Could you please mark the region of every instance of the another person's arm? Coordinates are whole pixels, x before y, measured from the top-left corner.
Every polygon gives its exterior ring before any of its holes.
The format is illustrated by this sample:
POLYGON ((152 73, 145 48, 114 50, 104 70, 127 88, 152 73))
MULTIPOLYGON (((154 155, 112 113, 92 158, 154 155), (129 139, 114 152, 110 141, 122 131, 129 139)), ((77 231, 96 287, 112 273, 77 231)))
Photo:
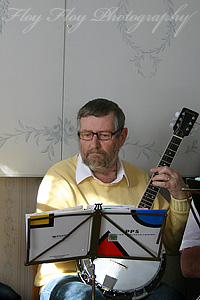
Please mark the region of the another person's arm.
POLYGON ((187 278, 200 278, 200 246, 195 246, 197 247, 185 248, 182 250, 181 259, 181 268, 183 276, 187 278))
POLYGON ((200 221, 200 217, 197 211, 193 202, 192 201, 193 213, 191 209, 190 212, 189 216, 183 237, 182 242, 180 249, 181 253, 181 268, 183 276, 189 278, 200 278, 200 229, 196 220, 197 217, 200 221), (194 216, 195 213, 196 218, 194 216))

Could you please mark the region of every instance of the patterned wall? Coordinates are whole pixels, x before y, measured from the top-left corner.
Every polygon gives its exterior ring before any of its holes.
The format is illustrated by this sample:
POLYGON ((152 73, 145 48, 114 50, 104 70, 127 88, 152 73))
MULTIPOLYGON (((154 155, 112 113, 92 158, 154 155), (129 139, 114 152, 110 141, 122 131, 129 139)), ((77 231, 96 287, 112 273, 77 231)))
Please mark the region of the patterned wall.
POLYGON ((1 242, 0 251, 0 281, 9 285, 19 293, 23 298, 25 300, 31 299, 32 285, 32 266, 23 266, 26 258, 25 243, 25 213, 31 213, 35 211, 36 195, 41 178, 0 178, 0 205, 1 209, 0 228, 0 238, 1 242))

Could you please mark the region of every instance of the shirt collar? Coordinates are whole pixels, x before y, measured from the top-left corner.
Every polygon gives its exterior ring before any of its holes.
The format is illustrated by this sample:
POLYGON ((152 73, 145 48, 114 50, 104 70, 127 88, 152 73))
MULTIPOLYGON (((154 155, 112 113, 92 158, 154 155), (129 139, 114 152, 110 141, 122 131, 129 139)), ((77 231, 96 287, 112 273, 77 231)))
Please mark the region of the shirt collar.
MULTIPOLYGON (((88 166, 87 166, 83 163, 81 155, 79 153, 77 161, 76 174, 76 179, 77 185, 85 179, 92 176, 94 178, 98 180, 94 175, 88 166)), ((121 158, 118 158, 117 169, 117 178, 111 183, 117 183, 121 181, 123 177, 124 175, 125 177, 127 182, 127 186, 129 186, 129 181, 124 169, 123 165, 120 159, 121 158)))

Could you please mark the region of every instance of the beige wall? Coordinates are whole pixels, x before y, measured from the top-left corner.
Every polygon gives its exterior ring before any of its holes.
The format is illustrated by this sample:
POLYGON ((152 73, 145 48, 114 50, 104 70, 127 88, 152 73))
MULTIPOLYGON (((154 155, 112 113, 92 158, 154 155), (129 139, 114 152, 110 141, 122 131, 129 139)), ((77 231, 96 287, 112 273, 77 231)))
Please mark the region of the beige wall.
POLYGON ((25 243, 25 213, 30 213, 35 211, 36 196, 38 187, 41 180, 41 178, 0 178, 0 205, 1 209, 0 226, 0 238, 1 242, 0 253, 0 281, 9 285, 19 293, 24 300, 28 300, 31 299, 32 283, 32 266, 24 266, 24 262, 26 258, 25 243))

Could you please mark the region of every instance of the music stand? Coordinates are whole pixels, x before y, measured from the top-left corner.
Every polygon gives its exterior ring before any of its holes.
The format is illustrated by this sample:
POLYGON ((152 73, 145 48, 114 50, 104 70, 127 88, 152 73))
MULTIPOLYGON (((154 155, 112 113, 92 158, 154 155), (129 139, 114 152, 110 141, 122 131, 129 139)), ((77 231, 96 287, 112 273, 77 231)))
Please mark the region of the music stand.
POLYGON ((55 212, 31 215, 26 215, 27 235, 27 256, 25 265, 38 264, 42 263, 84 259, 89 258, 92 263, 92 299, 95 300, 95 278, 96 280, 94 260, 100 257, 108 257, 144 260, 160 260, 160 256, 166 218, 166 210, 111 210, 102 209, 102 204, 96 204, 94 209, 77 211, 57 214, 55 212), (51 243, 46 243, 47 248, 39 247, 39 252, 34 249, 41 245, 41 240, 48 239, 47 232, 50 236, 51 243), (121 252, 113 253, 112 248, 109 250, 107 247, 108 243, 118 245, 119 243, 121 252), (141 225, 148 219, 152 223, 152 218, 159 218, 159 221, 151 227, 141 225), (137 222, 137 227, 140 232, 132 232, 126 227, 137 222), (86 243, 77 247, 80 238, 86 243), (153 230, 154 234, 150 233, 148 235, 149 230, 153 230), (145 227, 145 235, 141 234, 145 227), (59 230, 55 233, 56 227, 59 230), (69 227, 67 231, 65 225, 69 227))

